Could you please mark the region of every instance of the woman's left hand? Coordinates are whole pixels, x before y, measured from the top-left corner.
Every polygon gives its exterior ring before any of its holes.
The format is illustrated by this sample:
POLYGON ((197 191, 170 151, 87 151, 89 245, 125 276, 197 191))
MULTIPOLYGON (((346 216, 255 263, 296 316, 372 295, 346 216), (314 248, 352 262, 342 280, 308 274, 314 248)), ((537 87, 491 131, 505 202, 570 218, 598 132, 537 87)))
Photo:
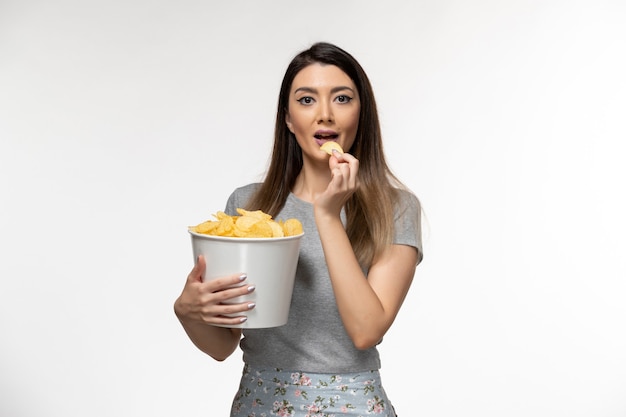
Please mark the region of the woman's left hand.
POLYGON ((331 180, 326 190, 316 198, 314 205, 316 209, 324 211, 328 214, 338 216, 349 197, 356 191, 359 185, 358 175, 359 161, 351 154, 334 151, 329 160, 329 167, 331 171, 331 180))

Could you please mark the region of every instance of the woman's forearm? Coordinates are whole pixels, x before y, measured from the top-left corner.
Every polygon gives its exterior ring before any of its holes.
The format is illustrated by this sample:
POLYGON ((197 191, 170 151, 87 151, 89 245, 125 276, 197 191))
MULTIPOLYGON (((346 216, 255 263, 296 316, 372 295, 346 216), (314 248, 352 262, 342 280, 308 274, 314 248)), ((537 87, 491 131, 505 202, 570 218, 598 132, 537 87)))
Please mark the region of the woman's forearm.
POLYGON ((357 348, 367 348, 377 343, 386 331, 383 306, 377 295, 369 284, 366 277, 362 271, 339 217, 325 217, 316 214, 316 221, 332 284, 340 315, 347 331, 357 348))
POLYGON ((379 254, 369 269, 367 278, 363 273, 339 217, 335 216, 326 216, 316 213, 316 220, 337 304, 342 321, 355 346, 360 349, 365 349, 378 344, 394 321, 410 287, 418 260, 418 253, 415 247, 403 245, 391 245, 383 254, 379 254))
POLYGON ((175 312, 180 322, 188 336, 195 346, 202 351, 216 360, 222 361, 229 357, 234 352, 238 345, 241 337, 241 329, 220 327, 210 325, 196 321, 186 320, 180 313, 179 308, 175 303, 175 312))

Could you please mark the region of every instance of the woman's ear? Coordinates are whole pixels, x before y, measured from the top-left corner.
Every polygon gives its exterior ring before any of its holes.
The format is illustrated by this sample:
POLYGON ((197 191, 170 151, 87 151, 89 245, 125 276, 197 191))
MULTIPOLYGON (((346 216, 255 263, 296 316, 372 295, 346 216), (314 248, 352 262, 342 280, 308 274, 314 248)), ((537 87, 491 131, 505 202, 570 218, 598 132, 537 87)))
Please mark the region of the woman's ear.
POLYGON ((292 125, 290 116, 288 112, 287 112, 285 117, 285 121, 286 125, 291 132, 292 133, 294 133, 292 125))

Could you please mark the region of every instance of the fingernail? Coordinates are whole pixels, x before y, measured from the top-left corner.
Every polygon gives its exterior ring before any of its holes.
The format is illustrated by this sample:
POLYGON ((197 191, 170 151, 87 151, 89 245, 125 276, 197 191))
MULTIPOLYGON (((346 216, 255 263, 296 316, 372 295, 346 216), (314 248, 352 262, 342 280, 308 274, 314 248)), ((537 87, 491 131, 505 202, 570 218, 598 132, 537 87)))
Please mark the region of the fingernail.
POLYGON ((242 281, 246 279, 247 277, 247 275, 245 274, 243 274, 239 276, 239 280, 242 281))
POLYGON ((247 309, 250 309, 254 308, 256 304, 254 302, 250 302, 252 303, 249 303, 247 307, 249 308, 247 309))
POLYGON ((248 287, 248 292, 250 292, 254 291, 255 287, 256 286, 252 285, 248 287))
POLYGON ((238 320, 242 323, 245 322, 247 319, 247 317, 242 317, 238 320))

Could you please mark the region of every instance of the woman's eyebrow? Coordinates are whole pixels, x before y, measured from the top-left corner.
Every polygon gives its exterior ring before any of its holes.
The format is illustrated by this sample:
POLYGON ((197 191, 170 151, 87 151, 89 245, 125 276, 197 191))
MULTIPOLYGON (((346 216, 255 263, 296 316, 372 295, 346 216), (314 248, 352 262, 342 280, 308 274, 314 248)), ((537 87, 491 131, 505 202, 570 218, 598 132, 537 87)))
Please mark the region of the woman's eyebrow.
MULTIPOLYGON (((303 86, 298 88, 293 92, 296 93, 301 92, 314 93, 318 93, 318 91, 316 88, 303 86)), ((331 89, 331 93, 336 93, 344 90, 348 90, 354 94, 354 90, 350 87, 346 86, 338 86, 331 89)))

